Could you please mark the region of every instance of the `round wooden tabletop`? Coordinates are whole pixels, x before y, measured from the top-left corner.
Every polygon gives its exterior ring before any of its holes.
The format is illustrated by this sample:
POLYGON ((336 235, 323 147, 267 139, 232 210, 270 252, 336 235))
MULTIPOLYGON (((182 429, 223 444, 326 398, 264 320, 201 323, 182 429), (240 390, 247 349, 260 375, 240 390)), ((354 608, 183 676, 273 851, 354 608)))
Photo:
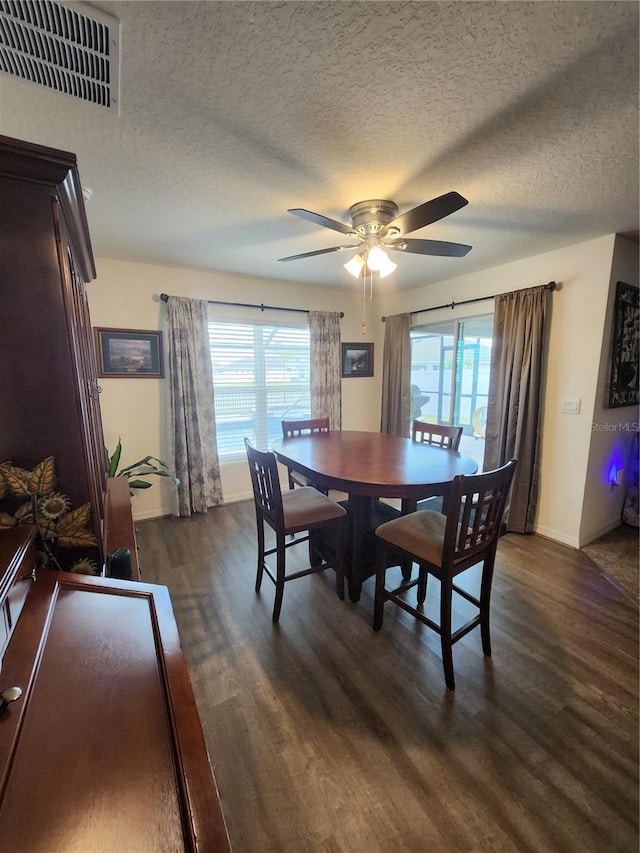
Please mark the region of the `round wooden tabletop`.
POLYGON ((416 499, 446 492, 454 476, 461 474, 474 474, 477 470, 477 463, 469 456, 459 452, 415 442, 410 439, 380 433, 357 431, 332 431, 276 440, 272 448, 280 462, 308 476, 319 486, 338 490, 357 495, 416 499))

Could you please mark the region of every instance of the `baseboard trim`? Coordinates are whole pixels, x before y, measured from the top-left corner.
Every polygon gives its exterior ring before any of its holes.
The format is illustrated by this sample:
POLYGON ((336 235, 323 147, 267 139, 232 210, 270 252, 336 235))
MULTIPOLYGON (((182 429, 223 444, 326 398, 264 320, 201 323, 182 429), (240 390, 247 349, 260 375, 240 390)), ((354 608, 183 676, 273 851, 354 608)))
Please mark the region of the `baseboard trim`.
POLYGON ((581 537, 581 541, 579 547, 581 548, 587 545, 621 526, 622 522, 621 520, 616 520, 618 521, 608 523, 595 531, 591 531, 583 537, 581 537))
POLYGON ((242 502, 249 500, 253 500, 253 491, 248 492, 235 494, 224 498, 223 504, 232 504, 242 502))
MULTIPOLYGON (((157 519, 174 517, 179 518, 178 516, 164 508, 160 508, 155 510, 149 510, 133 514, 134 522, 140 522, 157 519)), ((249 500, 253 500, 253 491, 247 493, 237 494, 223 500, 220 506, 224 505, 242 502, 249 500)), ((215 505, 209 509, 211 510, 215 509, 215 505)))
POLYGON ((566 545, 577 549, 580 547, 578 538, 574 536, 568 536, 560 531, 543 526, 536 526, 535 533, 560 544, 566 545))
POLYGON ((133 520, 136 522, 172 517, 173 513, 169 512, 165 509, 158 509, 137 513, 133 512, 133 520))

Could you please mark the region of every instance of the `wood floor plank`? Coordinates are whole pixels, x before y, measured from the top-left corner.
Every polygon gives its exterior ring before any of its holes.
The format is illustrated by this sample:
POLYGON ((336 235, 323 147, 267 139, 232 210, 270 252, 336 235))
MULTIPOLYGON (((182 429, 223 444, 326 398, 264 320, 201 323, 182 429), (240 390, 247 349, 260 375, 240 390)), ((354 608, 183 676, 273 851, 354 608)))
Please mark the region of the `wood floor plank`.
MULTIPOLYGON (((638 609, 581 554, 537 536, 508 535, 500 539, 492 604, 492 659, 484 658, 477 630, 454 647, 456 694, 445 689, 438 636, 388 603, 381 632, 372 632, 373 578, 366 581, 358 604, 336 598, 333 573, 304 577, 286 585, 280 624, 272 625, 273 585, 265 578, 260 596, 255 594, 256 542, 253 504, 248 502, 218 508, 192 519, 159 519, 138 524, 142 579, 168 585, 235 853, 340 853, 422 851, 638 851, 638 609)), ((430 580, 427 609, 438 614, 438 582, 430 580)), ((464 622, 469 604, 463 601, 456 607, 456 619, 464 622)))

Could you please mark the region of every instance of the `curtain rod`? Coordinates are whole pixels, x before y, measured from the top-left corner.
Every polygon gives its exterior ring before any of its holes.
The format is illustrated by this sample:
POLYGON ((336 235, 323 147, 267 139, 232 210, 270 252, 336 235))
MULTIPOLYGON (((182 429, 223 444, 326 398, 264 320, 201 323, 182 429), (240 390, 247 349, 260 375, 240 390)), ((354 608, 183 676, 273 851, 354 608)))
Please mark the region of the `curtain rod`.
MULTIPOLYGON (((458 306, 490 300, 495 298, 495 294, 494 296, 489 296, 470 299, 457 302, 453 302, 441 305, 423 309, 420 309, 409 312, 410 316, 421 313, 437 310, 444 308, 449 308, 453 309, 458 306)), ((542 286, 547 290, 554 292, 558 287, 556 281, 552 281, 542 286)), ((382 322, 386 320, 386 316, 382 316, 382 322)))
MULTIPOLYGON (((208 304, 212 304, 225 305, 235 307, 239 307, 256 308, 262 311, 269 310, 273 310, 302 313, 309 313, 309 309, 299 309, 287 307, 270 306, 270 305, 235 302, 215 300, 207 300, 208 304)), ((160 296, 161 301, 168 303, 169 295, 165 293, 161 293, 160 296)), ((339 317, 344 318, 344 312, 340 312, 339 317)))

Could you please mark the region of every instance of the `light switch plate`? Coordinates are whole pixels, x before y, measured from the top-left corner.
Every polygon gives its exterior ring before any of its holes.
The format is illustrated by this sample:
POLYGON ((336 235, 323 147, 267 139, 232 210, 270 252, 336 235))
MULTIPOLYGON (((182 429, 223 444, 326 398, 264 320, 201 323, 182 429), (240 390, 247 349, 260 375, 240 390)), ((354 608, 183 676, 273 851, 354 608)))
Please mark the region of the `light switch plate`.
POLYGON ((580 412, 581 398, 563 398, 561 406, 561 412, 567 414, 579 414, 580 412))

